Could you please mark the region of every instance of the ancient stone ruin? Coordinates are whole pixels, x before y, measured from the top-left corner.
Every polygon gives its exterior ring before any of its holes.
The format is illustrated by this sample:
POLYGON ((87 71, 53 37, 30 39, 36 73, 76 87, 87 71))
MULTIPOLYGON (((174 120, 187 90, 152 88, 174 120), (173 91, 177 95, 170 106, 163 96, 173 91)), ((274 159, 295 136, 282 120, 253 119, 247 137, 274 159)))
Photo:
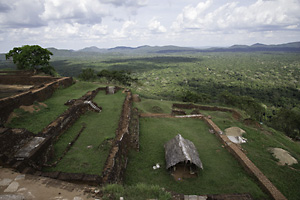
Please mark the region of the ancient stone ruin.
MULTIPOLYGON (((115 139, 113 141, 109 155, 106 161, 102 175, 94 175, 78 173, 50 172, 42 172, 43 166, 48 166, 47 162, 51 160, 54 152, 53 145, 57 140, 67 129, 73 125, 76 120, 88 110, 101 113, 102 107, 92 101, 99 91, 105 91, 109 94, 114 94, 122 88, 109 86, 88 92, 78 99, 71 99, 64 104, 69 106, 69 108, 40 132, 38 134, 34 134, 24 129, 0 128, 0 164, 3 166, 11 167, 23 173, 33 174, 72 182, 79 183, 85 183, 93 185, 98 185, 108 183, 120 183, 123 179, 123 175, 127 165, 128 153, 130 148, 138 149, 138 135, 139 128, 138 114, 137 110, 132 112, 132 93, 128 91, 122 107, 122 111, 115 139)), ((2 120, 5 119, 13 109, 21 105, 27 105, 32 104, 35 100, 39 101, 47 97, 50 97, 55 89, 67 79, 63 78, 45 84, 39 88, 39 94, 34 90, 14 96, 1 99, 0 104, 3 108, 7 106, 9 102, 18 102, 9 110, 8 108, 2 120), (47 93, 46 97, 41 94, 47 93)), ((63 155, 65 155, 78 138, 84 127, 82 129, 66 149, 63 155)), ((55 166, 59 160, 50 165, 55 166)))

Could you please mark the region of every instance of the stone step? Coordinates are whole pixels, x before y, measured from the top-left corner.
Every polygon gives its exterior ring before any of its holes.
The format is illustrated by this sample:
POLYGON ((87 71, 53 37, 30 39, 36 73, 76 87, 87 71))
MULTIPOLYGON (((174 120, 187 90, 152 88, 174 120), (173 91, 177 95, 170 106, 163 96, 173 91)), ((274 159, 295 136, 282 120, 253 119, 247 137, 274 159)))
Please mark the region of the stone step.
POLYGON ((184 195, 184 200, 206 200, 207 198, 207 196, 203 196, 191 195, 184 195))

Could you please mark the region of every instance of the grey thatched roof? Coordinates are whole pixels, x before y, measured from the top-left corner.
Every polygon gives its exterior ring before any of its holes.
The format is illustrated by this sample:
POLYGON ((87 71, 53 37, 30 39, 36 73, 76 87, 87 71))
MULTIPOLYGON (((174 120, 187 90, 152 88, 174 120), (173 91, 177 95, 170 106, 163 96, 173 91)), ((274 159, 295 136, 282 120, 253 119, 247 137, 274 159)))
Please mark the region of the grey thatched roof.
POLYGON ((199 155, 195 146, 190 140, 185 139, 179 134, 169 141, 164 145, 165 150, 166 168, 168 169, 173 166, 181 162, 185 162, 189 161, 194 164, 198 167, 202 169, 203 169, 202 163, 199 157, 199 155))

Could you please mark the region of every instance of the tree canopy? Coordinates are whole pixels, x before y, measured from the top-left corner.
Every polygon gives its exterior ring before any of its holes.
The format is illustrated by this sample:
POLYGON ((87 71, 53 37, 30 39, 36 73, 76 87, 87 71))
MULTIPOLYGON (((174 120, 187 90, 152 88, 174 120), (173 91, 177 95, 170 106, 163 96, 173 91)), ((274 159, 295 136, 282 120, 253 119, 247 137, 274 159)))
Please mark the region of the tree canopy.
POLYGON ((50 56, 54 54, 48 50, 43 48, 38 45, 27 45, 20 47, 16 47, 9 51, 6 55, 6 59, 8 59, 12 58, 18 69, 33 70, 39 70, 51 75, 54 75, 55 71, 55 69, 54 68, 50 66, 49 61, 51 57, 50 56))
POLYGON ((101 77, 105 77, 108 81, 113 81, 113 80, 117 81, 122 84, 128 86, 130 86, 132 82, 136 82, 139 80, 135 78, 133 78, 130 76, 130 72, 127 72, 123 70, 119 71, 115 70, 110 71, 108 70, 103 70, 99 72, 98 71, 97 76, 101 78, 101 77))

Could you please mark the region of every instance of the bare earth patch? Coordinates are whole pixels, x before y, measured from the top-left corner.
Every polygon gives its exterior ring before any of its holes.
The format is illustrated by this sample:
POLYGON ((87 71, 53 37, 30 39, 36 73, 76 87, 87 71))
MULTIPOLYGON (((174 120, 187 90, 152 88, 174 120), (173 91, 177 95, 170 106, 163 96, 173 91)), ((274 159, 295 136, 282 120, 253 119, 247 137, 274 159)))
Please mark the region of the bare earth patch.
POLYGON ((176 181, 181 181, 186 178, 193 178, 197 177, 197 176, 196 172, 195 174, 191 174, 188 168, 180 165, 179 165, 175 168, 177 169, 173 172, 172 172, 171 176, 172 175, 176 181))
POLYGON ((279 160, 278 164, 281 165, 287 165, 285 164, 290 165, 297 164, 298 162, 295 158, 291 156, 289 152, 283 149, 279 148, 270 148, 269 150, 273 155, 273 156, 279 160))
POLYGON ((20 106, 20 109, 22 109, 27 112, 33 113, 34 112, 40 111, 41 107, 47 107, 47 105, 43 103, 39 102, 38 101, 38 105, 23 106, 20 106))
POLYGON ((238 144, 242 143, 246 143, 247 140, 241 136, 245 133, 247 133, 244 130, 238 127, 231 127, 226 129, 225 128, 225 133, 228 138, 234 143, 238 144))
POLYGON ((244 130, 238 127, 231 127, 226 129, 225 130, 225 134, 228 136, 242 136, 242 134, 246 133, 244 130))

